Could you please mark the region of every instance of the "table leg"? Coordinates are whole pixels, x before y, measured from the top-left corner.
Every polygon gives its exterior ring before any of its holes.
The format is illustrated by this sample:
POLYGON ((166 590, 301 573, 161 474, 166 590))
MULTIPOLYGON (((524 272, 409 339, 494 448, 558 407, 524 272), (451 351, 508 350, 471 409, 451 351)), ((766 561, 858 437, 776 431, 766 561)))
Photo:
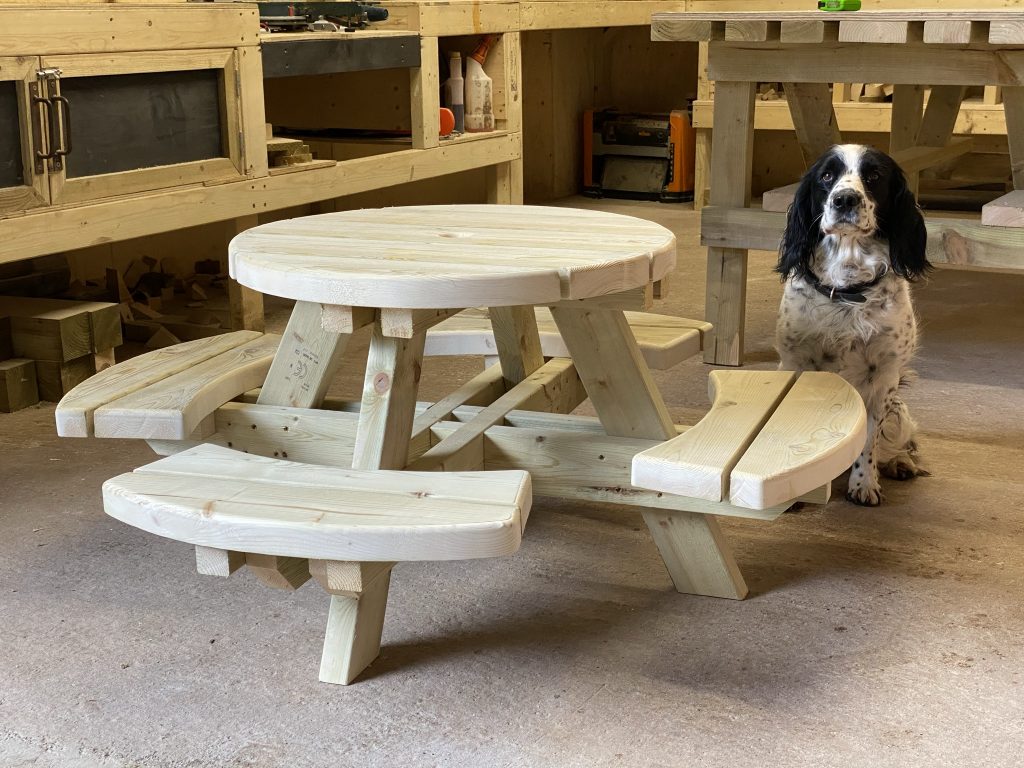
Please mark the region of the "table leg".
MULTIPOLYGON (((925 87, 921 85, 896 84, 894 88, 891 115, 889 155, 916 146, 922 120, 923 100, 925 87)), ((908 186, 916 197, 919 190, 919 173, 907 174, 908 186)))
MULTIPOLYGON (((623 313, 619 311, 585 311, 552 307, 552 314, 601 421, 610 436, 667 439, 675 438, 676 430, 664 402, 656 388, 623 313)), ((714 516, 691 512, 653 510, 642 513, 678 592, 739 599, 746 597, 747 589, 727 543, 714 516)))
MULTIPOLYGON (((749 205, 750 197, 754 129, 754 102, 755 84, 751 82, 718 82, 716 86, 714 128, 712 147, 710 204, 715 206, 742 207, 749 205)), ((712 323, 713 329, 706 340, 704 358, 706 362, 725 365, 738 365, 742 363, 745 304, 747 251, 743 249, 708 247, 707 252, 707 277, 705 319, 712 323)))
POLYGON ((289 406, 300 408, 318 407, 324 398, 343 357, 350 335, 323 330, 321 319, 321 305, 317 303, 297 302, 290 318, 278 350, 258 399, 258 404, 289 406))
MULTIPOLYGON (((379 323, 375 323, 369 351, 353 460, 354 469, 403 469, 407 462, 425 339, 425 333, 418 333, 412 340, 384 336, 379 323)), ((332 595, 319 678, 323 681, 344 684, 351 682, 379 653, 389 587, 392 563, 352 563, 318 563, 313 570, 326 568, 352 572, 344 578, 350 582, 345 588, 324 585, 332 595)))
POLYGON ((511 306, 489 308, 490 320, 507 389, 510 389, 542 366, 544 362, 537 325, 535 310, 533 306, 511 306))

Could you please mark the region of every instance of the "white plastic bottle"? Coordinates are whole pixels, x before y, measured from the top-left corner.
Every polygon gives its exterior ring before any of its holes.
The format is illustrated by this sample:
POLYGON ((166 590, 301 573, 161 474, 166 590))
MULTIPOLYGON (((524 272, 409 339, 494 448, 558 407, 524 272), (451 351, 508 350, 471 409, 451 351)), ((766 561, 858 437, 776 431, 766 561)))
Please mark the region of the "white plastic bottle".
POLYGON ((445 95, 447 106, 451 109, 455 119, 454 133, 465 133, 465 83, 462 73, 462 61, 460 52, 452 52, 449 58, 449 77, 445 82, 445 95))
POLYGON ((465 123, 467 132, 481 132, 492 131, 496 128, 493 110, 493 84, 491 78, 484 72, 483 65, 490 50, 497 40, 497 35, 486 35, 467 60, 466 71, 466 97, 465 101, 466 113, 465 123))

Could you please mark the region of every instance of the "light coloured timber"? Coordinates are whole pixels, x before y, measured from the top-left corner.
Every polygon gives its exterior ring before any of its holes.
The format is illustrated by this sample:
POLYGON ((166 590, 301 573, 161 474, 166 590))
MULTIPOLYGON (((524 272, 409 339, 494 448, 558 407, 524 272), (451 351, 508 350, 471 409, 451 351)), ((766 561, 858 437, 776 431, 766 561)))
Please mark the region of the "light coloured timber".
POLYGON ((1015 190, 1024 189, 1024 87, 1004 88, 1002 92, 1006 123, 1011 165, 1011 171, 1015 190))
POLYGON ((673 434, 672 420, 652 381, 649 371, 623 313, 615 311, 596 311, 580 312, 552 307, 552 316, 566 344, 598 416, 611 434, 627 437, 647 437, 658 433, 673 434))
MULTIPOLYGON (((1021 235, 1015 228, 985 226, 978 220, 928 217, 925 221, 928 232, 927 257, 933 264, 1007 272, 1019 272, 1024 270, 1024 252, 1021 235)), ((778 249, 785 226, 785 214, 749 209, 707 207, 702 212, 702 242, 754 249, 774 251, 778 249)))
POLYGON ((438 41, 436 37, 421 37, 419 42, 420 48, 420 66, 410 69, 410 83, 412 134, 412 143, 414 148, 421 149, 437 147, 440 142, 439 136, 440 80, 438 41))
POLYGON ((585 399, 586 395, 583 391, 572 361, 565 358, 556 358, 546 363, 485 408, 410 464, 408 469, 416 471, 471 471, 483 468, 483 436, 487 429, 501 422, 511 410, 545 410, 555 412, 569 412, 585 399))
POLYGON ((379 325, 374 325, 367 360, 359 418, 359 424, 353 451, 353 467, 357 469, 401 469, 406 466, 420 375, 425 337, 421 334, 412 339, 402 339, 384 336, 379 325))
POLYGON ((66 437, 89 437, 94 435, 93 414, 101 406, 155 384, 229 351, 258 340, 262 334, 252 331, 239 331, 206 339, 201 339, 154 351, 129 359, 90 378, 68 393, 58 405, 55 415, 58 436, 66 437))
MULTIPOLYGON (((661 440, 609 437, 598 418, 516 410, 505 415, 503 425, 490 426, 483 434, 483 467, 484 471, 518 469, 530 472, 535 494, 595 503, 610 503, 628 506, 772 520, 789 505, 767 510, 752 510, 718 502, 682 497, 634 487, 629 480, 633 455, 658 445, 661 440)), ((251 454, 328 466, 348 467, 359 415, 353 412, 279 408, 234 402, 223 405, 216 413, 216 432, 209 441, 251 454)), ((449 413, 453 421, 436 421, 429 432, 413 439, 409 453, 418 458, 430 447, 430 439, 441 441, 481 414, 482 407, 462 406, 449 413)), ((822 504, 828 500, 827 486, 796 500, 822 504)), ((421 414, 432 406, 421 403, 421 414)), ((676 426, 676 431, 685 431, 689 427, 676 426)))
POLYGON ((339 305, 433 308, 535 304, 592 297, 640 287, 669 273, 675 265, 675 237, 665 227, 627 216, 574 209, 522 206, 452 205, 355 210, 274 222, 244 233, 231 241, 231 276, 252 288, 299 300, 339 305))
POLYGON ((0 10, 0 49, 13 55, 33 56, 45 51, 53 54, 108 53, 150 51, 175 51, 192 48, 229 48, 258 45, 259 27, 257 8, 224 4, 143 6, 120 5, 114 13, 96 7, 74 6, 47 9, 45 24, 40 24, 38 4, 5 4, 0 10))
POLYGON ((438 421, 448 418, 456 409, 466 405, 477 404, 490 405, 507 391, 500 363, 487 366, 484 371, 465 383, 448 395, 434 403, 415 416, 412 431, 414 440, 438 421))
POLYGON ((542 366, 544 361, 538 330, 538 324, 534 307, 528 306, 496 307, 489 310, 489 320, 506 387, 510 389, 542 366))
POLYGON ((374 581, 390 572, 395 563, 383 562, 366 562, 362 563, 313 559, 309 561, 309 572, 325 591, 331 594, 337 594, 355 597, 370 588, 374 581))
POLYGON ((459 309, 402 309, 380 308, 379 313, 379 320, 382 334, 386 336, 409 339, 421 334, 459 312, 459 309))
POLYGON ((684 433, 636 455, 633 461, 632 483, 639 487, 711 501, 721 501, 728 498, 730 473, 797 378, 797 374, 789 372, 764 371, 712 371, 709 380, 712 409, 698 424, 684 433))
POLYGON ((782 504, 829 482, 851 466, 863 449, 867 433, 867 417, 863 402, 855 389, 837 374, 810 370, 801 374, 730 472, 729 501, 736 506, 763 509, 782 504))
POLYGON ((324 330, 322 323, 322 309, 317 303, 298 301, 294 307, 279 346, 259 395, 259 402, 263 404, 299 407, 316 407, 324 397, 342 360, 350 335, 324 330))
MULTIPOLYGON (((390 566, 355 594, 332 594, 318 679, 322 682, 346 685, 352 682, 379 654, 391 573, 390 566)), ((365 562, 350 565, 366 566, 365 562)))
MULTIPOLYGON (((640 350, 649 367, 653 369, 666 370, 699 352, 703 347, 703 337, 711 331, 711 324, 704 321, 650 313, 625 311, 625 317, 640 350)), ((438 325, 427 334, 425 355, 494 355, 498 349, 489 327, 487 310, 469 309, 438 325)), ((569 351, 559 333, 549 308, 537 308, 537 320, 542 353, 546 357, 569 357, 569 351)))
POLYGON ((378 310, 372 307, 359 307, 328 305, 321 305, 321 325, 323 330, 341 334, 353 334, 358 330, 376 321, 378 316, 378 310))
POLYGON ((973 150, 973 141, 968 137, 955 139, 944 145, 932 146, 927 145, 911 147, 897 151, 892 157, 907 174, 915 174, 925 169, 934 167, 948 162, 969 153, 973 150))
POLYGON ((786 213, 792 203, 799 185, 799 181, 781 187, 765 191, 762 196, 762 210, 766 211, 786 213))
POLYGON ((473 134, 474 138, 424 150, 408 149, 309 169, 302 171, 247 181, 213 185, 199 185, 108 200, 75 207, 37 209, 4 221, 5 236, 0 242, 0 263, 52 253, 57 242, 62 250, 90 247, 181 228, 183 210, 187 210, 190 227, 251 214, 277 210, 483 167, 521 157, 521 136, 496 130, 493 134, 473 134))
POLYGON ((519 471, 484 473, 424 473, 367 471, 326 468, 244 454, 215 446, 201 446, 158 461, 104 483, 104 509, 115 518, 146 531, 195 545, 290 558, 381 562, 461 559, 507 555, 518 549, 531 501, 529 474, 519 471))
POLYGON ((308 560, 300 557, 291 557, 253 553, 245 554, 245 564, 261 583, 271 588, 289 591, 293 591, 297 589, 310 579, 308 560))
MULTIPOLYGON (((203 420, 223 404, 263 382, 281 338, 273 334, 265 334, 254 340, 233 348, 184 370, 100 406, 92 413, 95 437, 126 437, 150 439, 177 440, 189 438, 203 420)), ((117 367, 104 372, 116 371, 117 367)))
POLYGON ((246 564, 246 557, 245 553, 209 547, 199 545, 195 547, 196 569, 199 574, 216 576, 226 578, 246 564))
POLYGON ((786 81, 783 87, 805 163, 809 167, 831 146, 842 143, 842 139, 833 107, 831 94, 826 83, 804 83, 786 81))
POLYGON ((1011 86, 1024 84, 1024 50, 1005 50, 994 56, 990 51, 922 46, 915 48, 909 57, 906 46, 865 43, 824 43, 814 46, 792 46, 781 48, 734 43, 719 43, 711 46, 709 53, 708 77, 720 81, 754 82, 768 80, 814 83, 845 82, 886 82, 898 84, 932 83, 937 86, 1000 85, 1011 86), (851 46, 856 46, 857 56, 843 55, 851 46))
MULTIPOLYGON (((718 83, 716 87, 715 139, 712 144, 710 205, 749 206, 753 155, 755 81, 718 83)), ((705 341, 704 362, 726 365, 738 365, 742 360, 745 311, 747 253, 741 249, 709 247, 707 251, 707 277, 705 293, 705 314, 713 329, 705 341)))
POLYGON ((1024 227, 1024 190, 1014 190, 982 206, 982 224, 993 226, 1016 227, 1024 227))
MULTIPOLYGON (((677 432, 665 405, 652 380, 623 314, 615 311, 579 312, 555 308, 552 314, 566 342, 598 416, 608 435, 615 437, 637 437, 666 440, 675 436, 677 432)), ((663 557, 664 562, 677 589, 699 588, 703 594, 740 599, 746 596, 747 590, 727 543, 720 534, 717 521, 712 515, 685 511, 672 513, 686 519, 687 537, 672 535, 683 527, 666 532, 661 513, 645 510, 642 514, 663 557), (681 571, 681 560, 701 572, 697 581, 685 577, 681 571)))
MULTIPOLYGON (((228 286, 230 317, 230 326, 232 330, 253 330, 263 332, 265 327, 264 314, 263 295, 260 293, 229 279, 228 286)), ((246 216, 230 220, 225 223, 226 233, 228 241, 239 233, 258 225, 258 216, 246 216)))

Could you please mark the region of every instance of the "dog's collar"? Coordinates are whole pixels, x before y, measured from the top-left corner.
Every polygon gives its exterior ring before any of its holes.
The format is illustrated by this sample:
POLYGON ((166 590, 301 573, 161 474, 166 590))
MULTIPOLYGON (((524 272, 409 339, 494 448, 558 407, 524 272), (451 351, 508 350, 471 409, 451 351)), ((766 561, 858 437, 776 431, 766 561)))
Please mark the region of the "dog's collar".
POLYGON ((818 277, 812 273, 807 274, 807 280, 814 289, 834 302, 863 303, 867 301, 865 292, 871 288, 879 284, 888 272, 884 271, 871 281, 848 286, 841 289, 822 283, 818 277))

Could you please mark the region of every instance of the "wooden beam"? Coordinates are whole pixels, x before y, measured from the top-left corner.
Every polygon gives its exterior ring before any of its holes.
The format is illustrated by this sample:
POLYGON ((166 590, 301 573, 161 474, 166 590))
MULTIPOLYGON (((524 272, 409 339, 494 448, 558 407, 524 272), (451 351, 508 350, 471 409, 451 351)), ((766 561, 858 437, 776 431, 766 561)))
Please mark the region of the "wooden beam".
POLYGON ((783 87, 805 163, 808 168, 831 146, 843 143, 827 83, 812 83, 784 82, 783 87))
POLYGON ((1024 190, 1024 87, 1003 88, 1003 105, 1005 113, 1013 182, 1015 190, 1024 190))
MULTIPOLYGON (((717 84, 715 126, 712 147, 710 204, 717 206, 749 206, 753 155, 754 79, 747 82, 721 82, 717 84)), ((705 317, 714 327, 705 342, 704 357, 706 362, 725 365, 739 365, 742 359, 744 334, 747 254, 741 249, 725 249, 710 247, 707 252, 707 279, 705 297, 705 317)))
POLYGON ((540 368, 544 363, 535 310, 533 306, 511 306, 489 308, 490 322, 506 387, 510 389, 524 380, 527 376, 540 368))
MULTIPOLYGON (((936 264, 1017 273, 1024 271, 1024 234, 1013 228, 985 226, 977 220, 936 218, 926 218, 928 233, 928 259, 936 264)), ((778 249, 785 226, 785 214, 749 209, 709 208, 702 212, 702 242, 729 244, 736 247, 772 251, 778 249)))
POLYGON ((982 206, 982 224, 993 226, 1016 227, 1024 227, 1024 190, 1014 190, 982 206))
POLYGON ((971 152, 973 148, 973 140, 967 137, 953 140, 943 146, 914 146, 896 152, 893 157, 903 170, 909 174, 915 174, 925 169, 941 165, 971 152))

